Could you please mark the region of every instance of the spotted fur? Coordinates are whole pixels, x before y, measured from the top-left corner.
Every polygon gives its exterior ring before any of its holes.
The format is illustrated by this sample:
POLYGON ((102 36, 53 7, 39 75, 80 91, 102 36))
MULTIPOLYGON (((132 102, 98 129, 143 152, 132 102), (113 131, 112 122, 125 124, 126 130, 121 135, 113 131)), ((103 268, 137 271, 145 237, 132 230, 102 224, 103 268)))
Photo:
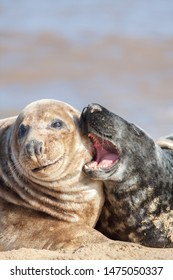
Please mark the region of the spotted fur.
POLYGON ((105 108, 97 104, 92 104, 83 110, 81 117, 81 126, 84 133, 88 135, 90 133, 107 140, 114 144, 119 152, 119 161, 110 168, 92 168, 88 165, 84 165, 84 172, 93 179, 104 181, 104 187, 106 199, 104 207, 96 228, 110 238, 134 242, 153 247, 173 247, 173 148, 172 150, 173 136, 166 140, 161 139, 157 144, 141 129, 109 111, 105 108))

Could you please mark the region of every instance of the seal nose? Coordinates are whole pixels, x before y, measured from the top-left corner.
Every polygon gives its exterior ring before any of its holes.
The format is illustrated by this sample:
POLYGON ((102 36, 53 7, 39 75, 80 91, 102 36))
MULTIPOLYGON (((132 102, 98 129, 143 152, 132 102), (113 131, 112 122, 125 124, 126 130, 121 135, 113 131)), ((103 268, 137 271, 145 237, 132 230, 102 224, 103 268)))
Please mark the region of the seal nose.
POLYGON ((103 111, 102 110, 102 108, 99 104, 93 103, 91 104, 86 107, 84 107, 83 111, 82 109, 82 113, 81 115, 84 121, 87 117, 87 114, 90 113, 94 113, 103 111))
POLYGON ((89 105, 88 104, 88 109, 90 112, 91 113, 101 112, 102 110, 102 108, 99 104, 93 103, 89 105))
POLYGON ((25 149, 25 153, 30 157, 34 156, 34 155, 38 156, 42 154, 44 149, 43 142, 41 141, 35 140, 35 139, 30 141, 26 144, 25 149))

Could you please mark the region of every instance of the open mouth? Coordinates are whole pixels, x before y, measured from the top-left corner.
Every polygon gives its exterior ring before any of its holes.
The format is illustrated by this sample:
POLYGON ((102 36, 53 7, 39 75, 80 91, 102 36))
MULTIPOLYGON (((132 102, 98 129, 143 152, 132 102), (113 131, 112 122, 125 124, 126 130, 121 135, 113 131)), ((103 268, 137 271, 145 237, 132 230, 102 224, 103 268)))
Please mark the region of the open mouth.
POLYGON ((87 168, 95 169, 99 168, 104 169, 109 169, 113 166, 118 162, 120 158, 119 153, 116 147, 113 143, 106 139, 100 137, 92 133, 89 133, 88 137, 90 138, 93 144, 95 149, 95 153, 94 157, 92 161, 86 164, 87 168))

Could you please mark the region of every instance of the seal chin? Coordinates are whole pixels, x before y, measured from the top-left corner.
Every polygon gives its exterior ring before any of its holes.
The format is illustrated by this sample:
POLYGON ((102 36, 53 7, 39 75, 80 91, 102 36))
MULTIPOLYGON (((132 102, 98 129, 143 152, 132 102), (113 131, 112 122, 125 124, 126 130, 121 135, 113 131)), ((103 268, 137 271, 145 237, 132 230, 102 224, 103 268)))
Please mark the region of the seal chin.
POLYGON ((120 155, 117 148, 112 142, 107 139, 103 137, 101 137, 93 133, 89 133, 88 136, 90 139, 95 149, 94 156, 91 162, 86 163, 85 166, 84 166, 87 171, 91 170, 95 171, 96 170, 109 170, 113 167, 118 163, 120 159, 120 155))

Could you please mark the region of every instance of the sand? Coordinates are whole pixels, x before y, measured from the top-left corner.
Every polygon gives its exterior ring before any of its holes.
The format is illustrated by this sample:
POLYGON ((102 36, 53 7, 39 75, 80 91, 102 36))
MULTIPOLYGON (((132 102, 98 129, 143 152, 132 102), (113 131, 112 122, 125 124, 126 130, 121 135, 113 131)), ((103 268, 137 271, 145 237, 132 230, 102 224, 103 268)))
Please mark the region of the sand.
POLYGON ((73 249, 62 249, 55 251, 44 250, 28 249, 22 248, 17 250, 13 250, 4 252, 0 252, 0 259, 3 260, 173 260, 173 248, 151 248, 142 246, 137 244, 126 242, 108 240, 99 244, 90 244, 73 249))

